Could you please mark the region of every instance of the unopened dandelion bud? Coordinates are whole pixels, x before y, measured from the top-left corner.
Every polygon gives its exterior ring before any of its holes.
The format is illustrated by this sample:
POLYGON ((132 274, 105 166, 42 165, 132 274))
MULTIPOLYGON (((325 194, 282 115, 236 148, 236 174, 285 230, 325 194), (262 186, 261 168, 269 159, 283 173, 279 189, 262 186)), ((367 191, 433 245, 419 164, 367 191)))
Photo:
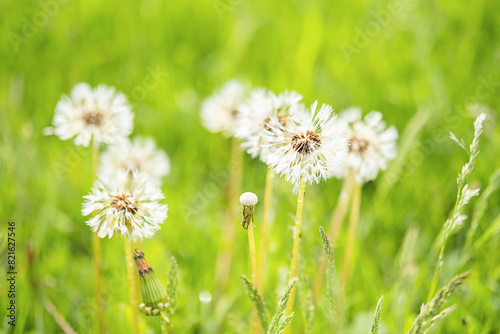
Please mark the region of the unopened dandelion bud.
POLYGON ((253 220, 254 208, 258 201, 258 199, 257 195, 251 192, 244 192, 240 197, 240 202, 242 206, 242 212, 243 216, 242 225, 244 229, 248 229, 248 225, 253 222, 253 220))
POLYGON ((134 259, 140 275, 141 292, 144 303, 140 305, 140 309, 143 314, 150 315, 159 315, 165 306, 168 300, 166 290, 156 276, 152 268, 148 264, 144 257, 144 253, 138 249, 136 249, 134 255, 134 259))

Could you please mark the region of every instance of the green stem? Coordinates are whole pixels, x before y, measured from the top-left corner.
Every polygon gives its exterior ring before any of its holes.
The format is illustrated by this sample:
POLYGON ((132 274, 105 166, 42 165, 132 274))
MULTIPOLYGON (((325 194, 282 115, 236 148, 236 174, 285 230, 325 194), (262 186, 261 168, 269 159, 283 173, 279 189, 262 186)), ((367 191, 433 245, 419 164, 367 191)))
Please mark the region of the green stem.
POLYGON ((161 311, 160 315, 162 319, 161 322, 162 333, 173 334, 173 328, 170 319, 162 312, 161 311))
POLYGON ((261 292, 260 281, 259 282, 258 269, 257 260, 254 235, 254 223, 253 214, 248 224, 248 232, 249 252, 251 264, 252 277, 252 281, 255 285, 256 286, 259 293, 261 292))
MULTIPOLYGON (((339 197, 337 204, 332 215, 332 218, 329 229, 329 238, 334 250, 336 241, 340 233, 341 227, 348 209, 352 195, 352 191, 355 180, 354 175, 350 175, 344 182, 339 197)), ((317 303, 323 284, 325 268, 325 257, 323 253, 320 258, 313 288, 313 300, 315 304, 317 303)))
MULTIPOLYGON (((301 232, 303 209, 303 205, 305 192, 306 182, 301 182, 299 186, 299 191, 297 199, 297 209, 295 219, 294 238, 290 271, 289 281, 298 276, 297 275, 298 263, 300 251, 301 236, 301 232)), ((288 302, 286 311, 286 315, 289 316, 293 312, 296 287, 294 286, 291 291, 288 302)), ((291 328, 289 324, 285 329, 283 333, 290 333, 291 328)))
POLYGON ((436 264, 432 281, 431 280, 431 285, 427 299, 427 304, 431 301, 437 289, 437 287, 442 270, 443 264, 444 252, 449 235, 448 231, 449 225, 456 216, 458 210, 458 206, 461 199, 462 195, 463 188, 465 184, 465 179, 459 177, 458 183, 458 187, 457 195, 454 207, 451 218, 445 222, 440 232, 441 238, 441 244, 438 259, 436 264))
POLYGON ((259 254, 259 280, 261 292, 262 294, 264 290, 264 274, 266 266, 267 241, 269 227, 270 213, 272 195, 274 176, 274 172, 270 169, 267 170, 264 198, 263 209, 263 215, 261 231, 261 236, 259 254))
MULTIPOLYGON (((261 288, 260 284, 259 275, 255 245, 254 232, 254 218, 253 214, 252 214, 248 223, 248 232, 249 252, 251 265, 252 279, 253 284, 256 286, 258 292, 261 293, 261 288)), ((260 323, 258 317, 257 310, 255 308, 252 315, 252 323, 251 325, 252 329, 252 333, 261 333, 260 327, 260 323)))
MULTIPOLYGON (((101 246, 101 240, 98 236, 97 231, 92 234, 92 248, 94 268, 95 282, 95 298, 97 306, 97 313, 96 311, 98 331, 100 333, 104 333, 105 330, 104 325, 104 315, 102 299, 102 269, 101 246)), ((93 145, 92 158, 93 176, 94 182, 97 178, 97 173, 99 161, 99 146, 94 140, 93 145)))
POLYGON ((443 261, 445 246, 447 241, 447 237, 443 237, 443 240, 441 245, 437 262, 430 288, 429 293, 427 297, 427 303, 429 303, 432 299, 436 291, 440 275, 441 275, 443 265, 443 261))
POLYGON ((350 269, 355 240, 357 226, 359 218, 359 214, 361 198, 361 184, 355 180, 353 187, 352 196, 352 202, 350 214, 347 241, 344 257, 342 272, 342 290, 345 294, 347 290, 347 283, 349 275, 350 269))
POLYGON ((139 334, 139 312, 138 304, 137 289, 135 277, 135 264, 132 251, 132 245, 129 239, 126 237, 124 238, 125 254, 126 259, 127 275, 129 283, 130 302, 132 311, 132 315, 133 331, 135 334, 139 334))
POLYGON ((224 291, 227 284, 230 273, 231 262, 233 249, 232 244, 235 238, 236 228, 237 224, 235 223, 238 219, 240 207, 239 200, 239 195, 241 191, 243 160, 243 152, 240 147, 240 140, 233 138, 232 143, 231 163, 230 172, 230 177, 228 193, 228 200, 229 204, 227 222, 223 229, 224 232, 222 250, 218 256, 216 266, 216 284, 218 285, 216 299, 217 300, 224 291))

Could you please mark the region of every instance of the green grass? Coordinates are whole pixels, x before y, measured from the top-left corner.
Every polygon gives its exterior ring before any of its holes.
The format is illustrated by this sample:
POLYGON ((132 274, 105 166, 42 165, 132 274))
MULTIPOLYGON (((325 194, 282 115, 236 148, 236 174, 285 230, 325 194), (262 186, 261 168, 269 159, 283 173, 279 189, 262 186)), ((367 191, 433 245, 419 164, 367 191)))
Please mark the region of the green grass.
MULTIPOLYGON (((17 223, 17 333, 52 333, 62 331, 43 305, 48 298, 77 333, 94 332, 91 233, 80 213, 82 197, 88 193, 92 182, 91 151, 43 134, 42 129, 50 124, 57 99, 80 81, 115 86, 129 97, 135 112, 134 135, 152 136, 171 158, 172 169, 163 186, 170 213, 160 232, 140 245, 159 278, 166 284, 172 254, 178 261, 179 278, 176 314, 170 317, 178 333, 228 333, 250 321, 252 304, 245 293, 239 274, 251 275, 245 231, 238 226, 233 249, 233 265, 228 287, 219 302, 201 303, 200 294, 213 293, 215 261, 226 225, 241 223, 225 221, 231 142, 202 128, 199 116, 200 101, 222 83, 235 76, 244 76, 256 87, 265 86, 277 92, 291 88, 303 94, 306 103, 329 103, 338 111, 352 105, 382 111, 388 124, 394 124, 401 134, 398 159, 377 180, 363 187, 361 210, 345 306, 347 333, 369 332, 377 300, 384 295, 379 334, 408 332, 428 294, 439 250, 436 240, 456 198, 456 177, 468 155, 447 137, 449 130, 471 142, 473 119, 464 106, 472 101, 491 107, 470 184, 485 189, 492 173, 498 168, 500 136, 497 111, 500 106, 500 1, 484 0, 463 4, 448 0, 403 2, 402 13, 390 15, 381 28, 348 62, 340 45, 359 46, 358 31, 374 26, 374 14, 392 7, 388 1, 362 0, 351 2, 313 1, 174 1, 148 0, 131 2, 67 0, 15 50, 9 39, 10 33, 20 35, 48 1, 0 1, 0 167, 2 238, 11 219, 17 223), (155 84, 150 84, 149 71, 157 71, 155 84)), ((466 263, 459 261, 471 219, 459 232, 448 239, 438 290, 457 274, 470 269, 470 275, 451 297, 445 307, 455 304, 457 308, 435 326, 434 333, 499 333, 500 267, 496 254, 500 254, 500 233, 491 233, 466 263)), ((287 283, 295 201, 290 184, 276 178, 264 301, 272 315, 287 283)), ((327 227, 342 183, 335 179, 307 188, 302 231, 301 275, 313 276, 323 249, 318 225, 327 227)), ((122 240, 103 240, 105 319, 109 333, 129 333, 131 320, 122 240)), ((266 165, 245 156, 243 188, 263 198, 266 165)), ((499 191, 492 192, 473 238, 478 241, 500 212, 499 191)), ((314 318, 315 333, 325 333, 330 325, 325 287, 314 318)), ((295 333, 304 332, 305 314, 298 299, 292 323, 295 333)), ((5 317, 7 286, 3 276, 0 284, 2 331, 10 330, 5 317)), ((341 269, 346 233, 345 225, 334 253, 337 268, 341 269)), ((160 319, 141 317, 142 328, 160 331, 160 319)), ((1 241, 0 262, 6 263, 6 245, 1 241)), ((471 217, 476 197, 465 210, 471 217)), ((260 220, 262 207, 257 205, 256 217, 260 220)))

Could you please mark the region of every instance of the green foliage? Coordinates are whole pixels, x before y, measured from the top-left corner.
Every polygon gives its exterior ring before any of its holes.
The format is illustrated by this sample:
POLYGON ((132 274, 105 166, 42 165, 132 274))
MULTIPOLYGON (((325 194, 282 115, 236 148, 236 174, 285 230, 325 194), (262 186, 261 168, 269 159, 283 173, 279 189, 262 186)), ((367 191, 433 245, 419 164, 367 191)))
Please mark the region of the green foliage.
POLYGON ((379 300, 376 307, 374 315, 373 320, 369 334, 377 334, 379 330, 379 326, 381 315, 382 310, 383 296, 379 299, 379 300))
POLYGON ((174 313, 177 307, 177 298, 178 276, 178 265, 175 256, 172 256, 170 262, 170 267, 168 273, 168 282, 166 292, 169 303, 168 314, 169 318, 174 313))
MULTIPOLYGON (((499 262, 495 254, 500 254, 500 202, 497 190, 488 197, 485 213, 479 216, 481 199, 486 193, 488 180, 498 167, 500 151, 499 84, 500 0, 483 0, 464 3, 453 1, 284 1, 271 0, 129 1, 70 0, 0 1, 2 16, 0 23, 0 210, 4 224, 0 224, 0 241, 6 232, 6 220, 16 221, 17 298, 18 316, 14 333, 61 333, 60 321, 43 306, 46 297, 77 333, 95 333, 95 312, 90 230, 81 214, 82 197, 88 193, 92 183, 91 150, 41 133, 51 122, 58 99, 79 82, 114 86, 129 98, 135 114, 133 136, 149 136, 170 156, 171 170, 162 187, 169 208, 168 218, 152 239, 144 239, 138 247, 144 250, 163 284, 172 254, 178 259, 180 274, 175 322, 176 333, 231 333, 230 319, 247 319, 250 306, 237 274, 249 272, 247 236, 240 227, 231 241, 225 237, 227 229, 241 222, 226 219, 229 199, 227 194, 231 141, 202 127, 199 115, 202 99, 228 79, 242 75, 255 87, 268 87, 277 93, 291 88, 304 95, 304 103, 330 103, 337 113, 352 105, 383 112, 385 122, 396 127, 400 135, 397 158, 375 180, 364 185, 355 254, 343 317, 347 329, 338 333, 362 333, 370 327, 374 301, 384 294, 384 312, 379 333, 404 333, 411 328, 432 278, 442 227, 456 201, 456 172, 468 157, 447 138, 450 130, 469 144, 472 138, 471 125, 479 109, 488 113, 474 170, 467 180, 472 188, 482 188, 481 195, 462 212, 478 223, 470 244, 471 256, 462 264, 460 260, 467 231, 459 228, 447 244, 438 289, 457 273, 471 269, 466 288, 453 303, 457 308, 433 327, 433 333, 499 333, 500 294, 494 288, 500 280, 499 262), (215 261, 221 250, 231 247, 232 257, 226 290, 216 292, 215 261), (29 35, 15 49, 9 38, 12 34, 23 37, 23 31, 29 35), (355 48, 348 61, 341 48, 345 43, 355 48), (401 5, 397 13, 388 12, 393 5, 401 5), (54 3, 58 4, 55 11, 46 10, 54 3)), ((296 200, 288 183, 276 175, 272 205, 264 298, 271 309, 282 293, 279 283, 287 280, 291 238, 289 213, 295 210, 296 200)), ((122 239, 102 239, 104 314, 107 333, 130 333, 130 309, 122 239)), ((318 224, 327 227, 342 184, 334 178, 308 188, 304 210, 301 255, 307 271, 314 274, 322 249, 318 236, 318 224)), ((245 155, 242 177, 245 188, 263 198, 266 166, 245 155)), ((314 333, 328 333, 331 326, 329 303, 324 292, 315 303, 314 333)), ((7 283, 3 276, 0 282, 0 333, 11 330, 6 320, 7 283)), ((304 304, 297 301, 292 333, 300 333, 305 327, 304 304)), ((334 249, 337 269, 341 269, 346 230, 343 226, 334 249)), ((141 317, 143 332, 160 332, 159 320, 153 317, 141 317)), ((5 264, 7 240, 0 242, 0 262, 5 264)), ((259 221, 262 207, 254 212, 259 221)))
POLYGON ((326 294, 328 302, 330 316, 333 322, 335 320, 336 306, 336 300, 338 300, 339 292, 340 287, 336 275, 336 271, 334 258, 333 254, 333 250, 330 242, 322 226, 320 226, 319 229, 321 235, 325 257, 326 263, 325 275, 326 279, 326 294))
POLYGON ((444 251, 449 237, 463 226, 464 222, 467 218, 463 211, 472 198, 478 195, 480 189, 470 189, 466 181, 474 169, 476 159, 479 154, 479 139, 483 131, 483 123, 487 114, 480 114, 474 123, 474 137, 470 147, 470 151, 468 151, 463 140, 458 140, 454 134, 450 132, 452 139, 469 154, 469 159, 463 167, 457 178, 457 183, 458 187, 457 196, 453 211, 444 224, 441 237, 440 249, 435 270, 434 276, 431 283, 431 287, 429 291, 428 300, 432 297, 437 287, 439 278, 442 270, 443 264, 444 251))
POLYGON ((300 280, 302 284, 299 284, 299 290, 301 294, 301 299, 304 305, 303 310, 304 316, 305 326, 304 330, 305 334, 311 334, 314 332, 314 328, 315 308, 313 301, 313 289, 311 280, 310 276, 303 273, 300 280))
POLYGON ((448 308, 440 312, 439 311, 442 305, 446 302, 448 297, 461 285, 470 272, 465 272, 452 278, 449 283, 438 291, 438 292, 427 305, 422 305, 421 310, 408 334, 415 334, 426 333, 428 329, 432 327, 436 321, 444 317, 454 310, 454 308, 448 308))
POLYGON ((294 313, 290 314, 289 316, 285 316, 286 309, 291 291, 294 285, 298 280, 297 276, 291 280, 288 284, 282 296, 279 301, 276 313, 273 317, 269 329, 268 334, 280 334, 284 329, 290 322, 292 320, 294 313))
POLYGON ((264 302, 262 298, 259 294, 256 286, 245 276, 241 275, 240 277, 243 279, 246 291, 252 302, 257 311, 258 316, 260 322, 263 329, 266 330, 268 326, 268 321, 267 314, 264 302))
POLYGON ((467 234, 466 244, 464 245, 465 250, 470 250, 471 245, 480 221, 481 221, 487 209, 488 205, 488 200, 493 193, 499 189, 500 185, 500 169, 497 169, 490 177, 488 185, 479 197, 474 208, 471 224, 471 226, 467 234))

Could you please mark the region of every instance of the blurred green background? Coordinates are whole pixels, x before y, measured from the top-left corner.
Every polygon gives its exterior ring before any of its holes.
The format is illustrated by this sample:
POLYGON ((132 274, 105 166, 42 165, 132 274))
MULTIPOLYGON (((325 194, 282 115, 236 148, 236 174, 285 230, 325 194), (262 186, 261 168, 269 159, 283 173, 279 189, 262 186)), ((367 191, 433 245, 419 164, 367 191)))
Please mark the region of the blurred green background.
MULTIPOLYGON (((395 124, 401 135, 399 156, 386 173, 364 187, 360 218, 345 318, 350 333, 367 333, 378 298, 384 294, 381 333, 407 332, 427 295, 438 252, 432 245, 455 202, 456 176, 468 156, 447 137, 450 130, 468 142, 472 139, 474 113, 480 108, 488 113, 476 168, 470 183, 484 189, 492 172, 499 166, 500 134, 496 110, 500 105, 500 1, 480 0, 474 2, 398 0, 319 1, 219 0, 185 1, 143 0, 137 1, 56 0, 24 1, 0 0, 0 203, 2 240, 10 220, 17 223, 17 333, 51 333, 62 332, 43 302, 49 300, 78 333, 94 332, 91 233, 80 213, 82 197, 88 193, 92 182, 91 151, 43 134, 42 129, 50 124, 57 101, 78 82, 113 85, 128 96, 135 112, 134 135, 152 136, 170 157, 173 169, 162 187, 170 213, 160 232, 140 245, 153 269, 165 281, 170 255, 176 255, 180 269, 179 308, 173 320, 177 333, 241 333, 250 319, 251 305, 238 274, 250 274, 245 230, 237 228, 229 283, 221 300, 202 303, 215 290, 215 262, 227 224, 241 223, 225 219, 231 140, 204 130, 198 113, 202 99, 227 80, 240 75, 257 87, 265 86, 276 92, 291 88, 303 94, 305 103, 330 103, 337 112, 351 105, 382 111, 388 124, 395 124), (407 256, 400 256, 405 234, 409 240, 407 256)), ((456 303, 458 308, 436 327, 434 333, 498 333, 500 329, 500 237, 498 232, 488 239, 465 266, 457 265, 470 219, 463 230, 449 240, 440 286, 460 271, 472 268, 472 274, 448 303, 456 303)), ((296 206, 291 186, 281 179, 276 182, 265 297, 272 312, 286 282, 292 243, 291 218, 296 206)), ((103 248, 106 328, 111 333, 130 333, 130 310, 122 239, 103 240, 103 248)), ((333 179, 308 189, 305 205, 301 272, 313 276, 322 250, 318 225, 328 226, 342 182, 333 179)), ((266 166, 245 156, 243 189, 263 197, 266 166)), ((491 196, 488 209, 478 228, 479 237, 500 212, 500 197, 498 191, 491 196)), ((324 297, 317 307, 314 328, 318 334, 329 331, 324 297)), ((10 330, 6 322, 6 280, 0 279, 1 331, 10 330)), ((159 332, 159 319, 141 317, 143 331, 159 332)), ((293 332, 303 332, 304 316, 298 300, 293 332)), ((344 228, 335 254, 338 268, 343 257, 344 228)), ((1 260, 4 269, 6 244, 2 241, 1 260)))

